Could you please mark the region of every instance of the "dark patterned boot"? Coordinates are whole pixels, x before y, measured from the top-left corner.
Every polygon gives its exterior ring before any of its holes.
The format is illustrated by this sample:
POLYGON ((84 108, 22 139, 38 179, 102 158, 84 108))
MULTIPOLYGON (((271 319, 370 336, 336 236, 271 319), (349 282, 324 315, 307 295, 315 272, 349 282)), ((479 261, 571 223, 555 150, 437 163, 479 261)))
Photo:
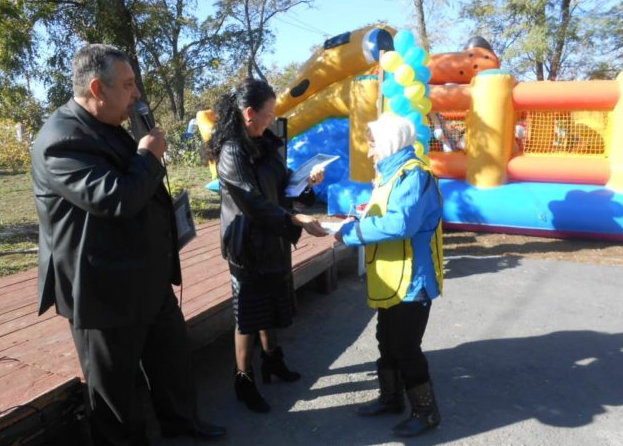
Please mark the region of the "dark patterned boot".
POLYGON ((411 416, 394 427, 392 431, 393 434, 402 437, 409 437, 421 434, 439 425, 441 420, 434 393, 431 381, 426 383, 406 390, 408 400, 410 401, 412 408, 411 416))
POLYGON ((271 353, 267 353, 262 348, 261 355, 261 361, 262 359, 261 367, 262 381, 265 383, 270 383, 272 375, 277 376, 281 381, 290 382, 297 381, 301 376, 298 372, 290 371, 284 363, 284 357, 282 349, 277 346, 271 353))
POLYGON ((235 377, 235 391, 237 399, 244 402, 251 411, 262 413, 266 413, 270 411, 270 406, 266 401, 259 393, 255 384, 253 370, 250 368, 248 372, 237 371, 235 377))
POLYGON ((360 406, 356 410, 357 414, 363 416, 375 416, 387 413, 400 413, 404 411, 403 385, 398 371, 394 369, 382 368, 377 368, 380 391, 379 397, 373 402, 360 406))

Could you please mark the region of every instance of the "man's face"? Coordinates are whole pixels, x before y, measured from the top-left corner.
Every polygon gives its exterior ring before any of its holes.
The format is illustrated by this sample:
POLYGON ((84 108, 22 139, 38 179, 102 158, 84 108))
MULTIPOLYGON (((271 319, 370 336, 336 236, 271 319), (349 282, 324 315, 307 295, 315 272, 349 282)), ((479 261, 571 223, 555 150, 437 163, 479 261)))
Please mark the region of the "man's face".
POLYGON ((131 67, 127 62, 121 61, 117 61, 113 63, 114 71, 114 80, 113 85, 109 86, 102 83, 102 101, 99 119, 107 123, 113 125, 119 125, 130 116, 131 110, 135 102, 141 97, 135 82, 135 76, 131 67))

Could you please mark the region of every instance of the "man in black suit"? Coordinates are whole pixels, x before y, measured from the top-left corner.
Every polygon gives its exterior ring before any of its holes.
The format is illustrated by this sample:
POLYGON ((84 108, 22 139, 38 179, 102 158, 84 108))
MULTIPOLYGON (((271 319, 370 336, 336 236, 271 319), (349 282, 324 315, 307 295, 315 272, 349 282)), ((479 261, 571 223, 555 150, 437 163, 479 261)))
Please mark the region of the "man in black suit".
POLYGON ((148 445, 140 399, 136 388, 143 368, 163 436, 217 437, 226 433, 224 428, 199 422, 196 416, 196 393, 191 374, 189 350, 185 322, 170 284, 180 284, 181 275, 171 198, 162 184, 165 170, 160 161, 167 148, 163 132, 156 128, 137 142, 120 125, 129 117, 132 106, 140 97, 129 60, 124 53, 111 46, 95 44, 81 48, 72 61, 74 98, 53 113, 42 128, 33 147, 32 158, 35 199, 40 221, 39 236, 39 315, 54 305, 57 313, 68 319, 88 389, 92 439, 95 445, 148 445))

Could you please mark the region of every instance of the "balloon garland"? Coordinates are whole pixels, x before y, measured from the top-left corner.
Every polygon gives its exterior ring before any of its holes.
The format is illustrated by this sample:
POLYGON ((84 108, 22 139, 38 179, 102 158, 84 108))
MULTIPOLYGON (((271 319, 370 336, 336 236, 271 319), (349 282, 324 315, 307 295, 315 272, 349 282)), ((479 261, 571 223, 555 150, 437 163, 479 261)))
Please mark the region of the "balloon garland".
POLYGON ((417 46, 412 32, 407 30, 401 30, 394 36, 394 50, 385 52, 381 57, 379 62, 385 73, 384 81, 381 86, 382 94, 386 97, 390 112, 405 117, 413 122, 417 135, 416 151, 425 155, 429 153, 429 142, 431 133, 426 116, 431 110, 432 104, 429 97, 430 88, 428 84, 431 78, 430 69, 426 66, 429 61, 429 56, 422 48, 417 46))

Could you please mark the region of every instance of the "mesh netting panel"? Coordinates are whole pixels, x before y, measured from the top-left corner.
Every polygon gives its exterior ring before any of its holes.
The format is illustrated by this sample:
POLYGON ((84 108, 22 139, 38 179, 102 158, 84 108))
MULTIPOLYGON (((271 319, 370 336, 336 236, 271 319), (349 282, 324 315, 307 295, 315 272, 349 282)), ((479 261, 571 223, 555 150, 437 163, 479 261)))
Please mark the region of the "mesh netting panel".
MULTIPOLYGON (((466 129, 465 120, 460 118, 445 118, 439 113, 432 113, 428 115, 430 124, 431 138, 429 143, 430 151, 443 152, 447 152, 465 150, 465 137, 466 129)), ((449 115, 456 114, 462 114, 459 112, 449 114, 449 115)))
POLYGON ((553 111, 526 112, 524 120, 518 122, 518 124, 525 127, 523 146, 524 153, 536 155, 540 154, 555 155, 573 155, 602 156, 606 155, 607 140, 609 120, 609 113, 600 111, 573 111, 569 112, 553 111))

